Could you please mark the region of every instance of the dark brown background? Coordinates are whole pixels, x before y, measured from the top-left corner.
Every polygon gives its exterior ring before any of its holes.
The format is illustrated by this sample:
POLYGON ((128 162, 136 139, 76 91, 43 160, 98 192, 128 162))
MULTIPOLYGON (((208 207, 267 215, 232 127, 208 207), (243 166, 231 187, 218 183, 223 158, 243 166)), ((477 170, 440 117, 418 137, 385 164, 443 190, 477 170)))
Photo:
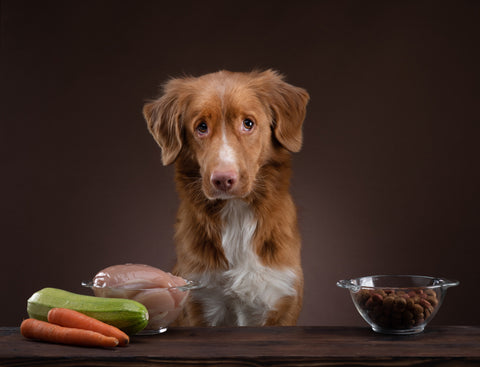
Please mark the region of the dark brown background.
POLYGON ((304 150, 294 156, 293 194, 298 205, 303 240, 303 260, 306 282, 304 309, 299 323, 305 325, 363 325, 346 292, 334 285, 338 279, 378 273, 412 273, 460 279, 460 287, 451 289, 435 324, 479 324, 479 169, 479 128, 480 2, 476 1, 173 1, 40 1, 1 0, 1 221, 1 264, 2 299, 0 325, 18 325, 26 313, 26 298, 46 285, 86 293, 79 284, 107 265, 129 262, 145 263, 168 270, 174 263, 172 236, 177 203, 171 167, 161 167, 160 151, 147 131, 141 112, 143 103, 157 94, 159 85, 171 76, 197 75, 222 69, 245 71, 255 68, 274 68, 284 73, 292 84, 306 88, 312 94, 305 126, 304 150))

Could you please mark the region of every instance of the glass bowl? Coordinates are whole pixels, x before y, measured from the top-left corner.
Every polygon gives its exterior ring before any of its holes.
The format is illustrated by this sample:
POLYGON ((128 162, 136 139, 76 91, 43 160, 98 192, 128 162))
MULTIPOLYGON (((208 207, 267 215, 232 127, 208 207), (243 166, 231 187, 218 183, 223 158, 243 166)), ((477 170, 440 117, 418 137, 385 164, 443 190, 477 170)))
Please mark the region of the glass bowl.
POLYGON ((101 287, 96 286, 91 282, 81 282, 82 286, 89 288, 93 291, 94 295, 99 297, 116 298, 125 298, 134 300, 139 302, 147 308, 149 315, 149 320, 147 326, 140 332, 136 335, 147 335, 163 333, 167 330, 168 325, 175 321, 180 314, 187 300, 190 290, 198 288, 195 282, 187 281, 186 285, 162 288, 149 288, 145 289, 135 288, 123 288, 101 287))
POLYGON ((438 311, 445 297, 448 288, 459 284, 459 282, 442 278, 412 275, 376 275, 337 281, 337 286, 349 290, 354 304, 360 314, 375 332, 390 334, 413 334, 421 332, 438 311))

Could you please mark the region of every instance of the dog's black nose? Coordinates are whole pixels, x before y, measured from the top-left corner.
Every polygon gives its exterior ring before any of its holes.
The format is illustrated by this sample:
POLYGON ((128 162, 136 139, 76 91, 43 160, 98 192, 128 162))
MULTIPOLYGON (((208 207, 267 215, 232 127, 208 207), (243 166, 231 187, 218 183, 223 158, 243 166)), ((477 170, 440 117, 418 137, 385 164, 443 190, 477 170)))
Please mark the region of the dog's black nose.
POLYGON ((211 182, 214 187, 218 190, 226 192, 230 191, 235 185, 237 181, 237 176, 236 172, 232 171, 214 171, 211 177, 211 182))

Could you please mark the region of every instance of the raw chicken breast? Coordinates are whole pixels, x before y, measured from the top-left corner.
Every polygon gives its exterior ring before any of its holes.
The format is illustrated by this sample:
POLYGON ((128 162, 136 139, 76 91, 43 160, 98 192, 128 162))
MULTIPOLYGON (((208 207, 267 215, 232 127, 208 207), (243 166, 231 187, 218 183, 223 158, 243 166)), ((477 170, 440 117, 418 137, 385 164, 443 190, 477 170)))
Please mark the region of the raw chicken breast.
POLYGON ((126 264, 110 266, 97 273, 93 279, 93 291, 96 296, 104 297, 125 298, 133 299, 145 305, 149 312, 149 323, 146 328, 151 330, 164 328, 178 317, 184 303, 189 292, 177 289, 177 287, 186 285, 186 281, 182 278, 173 275, 151 266, 140 264, 126 264))
POLYGON ((148 329, 159 329, 168 325, 177 318, 181 310, 181 307, 177 307, 171 293, 166 289, 152 289, 150 290, 145 290, 138 293, 133 299, 143 304, 149 311, 149 320, 148 329))
POLYGON ((93 280, 93 287, 100 287, 136 289, 162 288, 180 286, 186 284, 185 280, 181 278, 165 272, 157 268, 148 265, 140 264, 126 264, 122 265, 116 265, 105 268, 96 274, 93 280))

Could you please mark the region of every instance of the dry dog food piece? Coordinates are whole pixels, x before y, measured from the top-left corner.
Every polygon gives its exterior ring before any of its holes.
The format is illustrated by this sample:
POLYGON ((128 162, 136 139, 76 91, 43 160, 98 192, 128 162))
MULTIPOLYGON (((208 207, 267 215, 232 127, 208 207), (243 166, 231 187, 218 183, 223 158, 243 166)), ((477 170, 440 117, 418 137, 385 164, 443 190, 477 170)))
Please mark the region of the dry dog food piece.
POLYGON ((373 322, 382 327, 386 328, 407 329, 424 323, 433 313, 438 304, 438 296, 434 289, 417 289, 406 291, 397 291, 385 289, 375 290, 361 289, 355 296, 358 304, 362 310, 373 322))

